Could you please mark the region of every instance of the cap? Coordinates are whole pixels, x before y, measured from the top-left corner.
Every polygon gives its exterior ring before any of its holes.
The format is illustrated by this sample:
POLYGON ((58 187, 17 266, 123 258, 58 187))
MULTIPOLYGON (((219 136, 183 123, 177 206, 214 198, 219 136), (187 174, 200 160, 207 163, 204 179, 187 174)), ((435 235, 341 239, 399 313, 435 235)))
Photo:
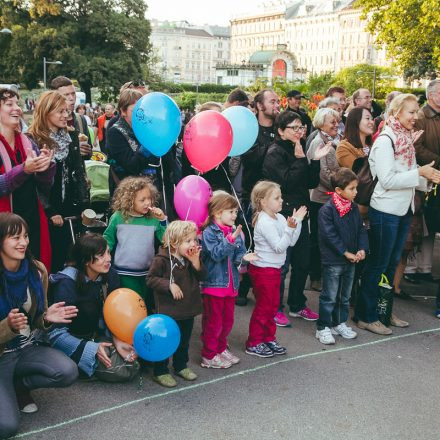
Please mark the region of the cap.
POLYGON ((297 98, 305 98, 305 97, 300 91, 296 90, 292 90, 287 93, 287 97, 290 98, 294 97, 297 98))

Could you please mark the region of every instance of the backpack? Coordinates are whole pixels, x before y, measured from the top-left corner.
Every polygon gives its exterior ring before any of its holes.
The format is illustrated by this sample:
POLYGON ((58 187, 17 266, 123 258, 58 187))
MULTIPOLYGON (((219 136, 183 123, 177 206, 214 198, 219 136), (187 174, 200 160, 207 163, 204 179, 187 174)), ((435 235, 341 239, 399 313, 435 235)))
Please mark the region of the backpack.
MULTIPOLYGON (((356 194, 355 202, 360 205, 369 206, 371 198, 378 180, 377 176, 373 179, 371 172, 369 163, 368 156, 364 157, 358 158, 353 162, 352 171, 357 175, 358 179, 357 196, 356 194)), ((378 136, 384 136, 388 137, 391 141, 393 150, 395 149, 394 143, 392 139, 388 134, 382 134, 378 136)))

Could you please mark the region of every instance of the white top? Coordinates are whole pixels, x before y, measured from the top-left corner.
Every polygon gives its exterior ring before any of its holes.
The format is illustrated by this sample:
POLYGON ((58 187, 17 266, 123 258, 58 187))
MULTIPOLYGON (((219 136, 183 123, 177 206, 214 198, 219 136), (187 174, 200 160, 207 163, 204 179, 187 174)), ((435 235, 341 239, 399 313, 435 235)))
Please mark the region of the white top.
MULTIPOLYGON (((382 212, 399 216, 403 216, 407 213, 410 205, 414 213, 414 197, 416 188, 426 192, 427 188, 427 180, 419 175, 416 162, 409 168, 408 165, 394 158, 394 151, 390 139, 386 136, 379 136, 373 144, 369 157, 370 168, 373 178, 378 177, 378 181, 371 197, 370 206, 377 210, 382 212)), ((390 127, 385 126, 383 133, 389 135, 396 143, 396 136, 390 127)))
POLYGON ((255 252, 259 256, 259 260, 251 263, 259 267, 265 267, 280 268, 284 265, 286 258, 286 251, 289 246, 294 246, 298 240, 301 230, 302 225, 301 220, 295 219, 298 227, 294 228, 288 227, 286 219, 280 214, 276 214, 276 219, 271 217, 264 211, 259 214, 254 230, 254 236, 255 252))

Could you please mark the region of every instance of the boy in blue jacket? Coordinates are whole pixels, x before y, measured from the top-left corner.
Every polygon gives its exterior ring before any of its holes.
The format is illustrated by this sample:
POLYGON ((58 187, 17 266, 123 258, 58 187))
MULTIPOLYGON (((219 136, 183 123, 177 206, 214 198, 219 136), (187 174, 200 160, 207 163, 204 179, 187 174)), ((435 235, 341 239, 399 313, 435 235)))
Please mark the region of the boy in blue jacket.
POLYGON ((339 335, 347 339, 354 339, 358 334, 345 324, 349 314, 349 299, 353 283, 356 264, 365 258, 368 251, 368 237, 357 205, 352 201, 356 198, 358 181, 357 177, 349 168, 340 168, 330 179, 335 190, 330 200, 320 209, 318 217, 319 243, 321 255, 323 286, 319 302, 319 318, 317 322, 316 338, 323 344, 335 344, 334 335, 339 335))

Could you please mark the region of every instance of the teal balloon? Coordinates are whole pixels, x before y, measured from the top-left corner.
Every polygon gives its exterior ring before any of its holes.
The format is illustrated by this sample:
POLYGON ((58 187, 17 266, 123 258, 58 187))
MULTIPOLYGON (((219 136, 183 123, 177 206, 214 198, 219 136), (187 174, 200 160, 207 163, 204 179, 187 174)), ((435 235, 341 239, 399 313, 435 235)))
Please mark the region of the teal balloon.
POLYGON ((137 354, 144 360, 155 362, 164 360, 174 354, 178 347, 180 342, 180 330, 175 320, 166 315, 160 314, 153 314, 143 319, 136 327, 133 338, 133 345, 137 354))
POLYGON ((256 141, 258 134, 258 123, 256 117, 248 108, 241 106, 232 106, 223 111, 222 114, 231 124, 233 132, 233 142, 231 150, 228 155, 229 157, 241 155, 250 149, 256 141))
POLYGON ((132 113, 132 127, 136 137, 143 147, 156 156, 160 157, 167 153, 177 139, 181 130, 181 114, 179 108, 172 98, 165 94, 160 92, 153 92, 144 96, 137 101, 132 113))

